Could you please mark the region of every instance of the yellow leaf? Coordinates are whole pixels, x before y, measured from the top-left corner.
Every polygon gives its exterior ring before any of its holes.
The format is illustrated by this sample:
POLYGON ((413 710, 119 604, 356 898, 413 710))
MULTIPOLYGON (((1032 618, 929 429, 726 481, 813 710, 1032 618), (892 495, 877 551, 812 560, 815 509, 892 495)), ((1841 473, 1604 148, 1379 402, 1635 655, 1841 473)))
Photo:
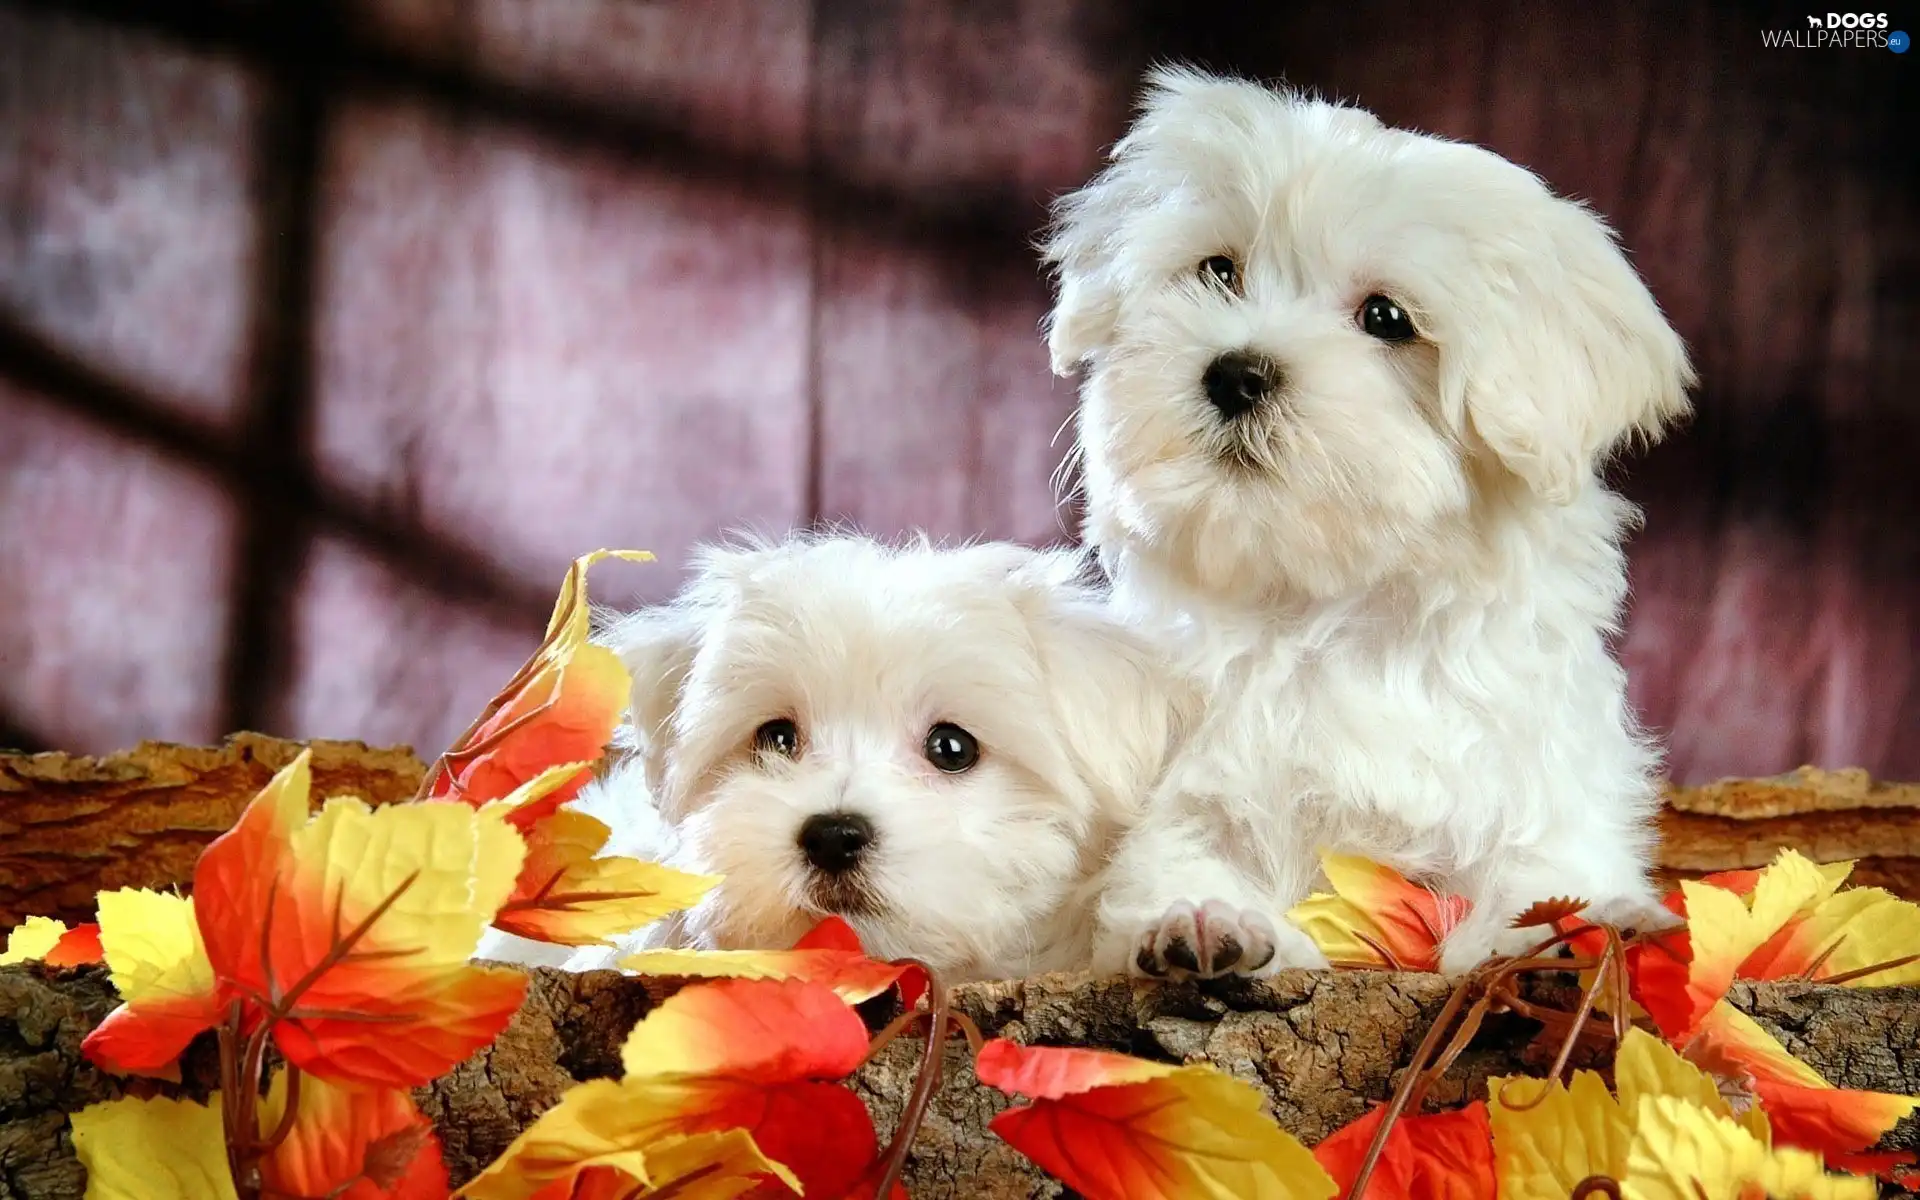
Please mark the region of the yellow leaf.
POLYGON ((213 968, 207 957, 191 898, 166 893, 130 888, 99 893, 97 899, 102 949, 114 985, 123 1000, 134 1006, 158 997, 210 997, 216 986, 213 968))
POLYGON ((205 1106, 186 1100, 125 1098, 92 1105, 72 1115, 72 1138, 77 1156, 88 1172, 87 1200, 238 1200, 227 1162, 220 1097, 216 1093, 205 1106))
POLYGON ((590 760, 559 764, 545 769, 500 799, 483 805, 483 811, 497 809, 509 815, 538 803, 594 765, 590 760))
POLYGON ((1635 1112, 1641 1099, 1648 1096, 1668 1096, 1694 1104, 1717 1116, 1732 1118, 1732 1109, 1711 1076, 1683 1058, 1662 1040, 1636 1027, 1630 1030, 1621 1044, 1615 1062, 1615 1086, 1620 1106, 1624 1112, 1635 1112))
POLYGON ((1637 1107, 1622 1191, 1627 1200, 1697 1200, 1701 1197, 1767 1196, 1776 1200, 1874 1200, 1878 1189, 1871 1179, 1849 1176, 1829 1176, 1818 1154, 1790 1149, 1770 1149, 1734 1122, 1673 1096, 1644 1096, 1637 1107))
POLYGON ((9 932, 4 951, 0 953, 0 966, 42 959, 68 930, 65 923, 51 918, 32 916, 9 932))
POLYGON ((550 642, 562 638, 575 643, 587 641, 590 631, 590 612, 586 597, 586 576, 591 567, 600 561, 610 558, 636 563, 654 562, 654 555, 645 551, 598 549, 576 558, 568 569, 546 632, 546 640, 550 642))
POLYGON ((871 960, 858 951, 800 948, 776 951, 708 951, 671 949, 642 951, 620 960, 619 967, 644 975, 698 978, 734 978, 754 980, 799 980, 829 985, 844 1002, 856 1005, 881 994, 914 968, 871 960))
POLYGON ((1489 1110, 1500 1193, 1503 1200, 1565 1200, 1577 1183, 1593 1174, 1618 1178, 1624 1166, 1631 1129, 1624 1114, 1597 1074, 1580 1070, 1568 1085, 1525 1076, 1489 1079, 1489 1110))
POLYGON ((696 875, 626 857, 594 857, 610 837, 610 828, 587 814, 563 809, 536 822, 527 836, 528 855, 511 896, 494 919, 496 928, 538 941, 577 946, 609 944, 606 939, 638 929, 665 915, 693 905, 720 881, 718 876, 696 875))
POLYGON ((661 1119, 660 1098, 645 1088, 633 1088, 611 1080, 596 1080, 571 1087, 559 1102, 519 1135, 505 1152, 457 1194, 465 1200, 524 1200, 552 1184, 568 1182, 590 1169, 616 1170, 655 1190, 705 1167, 713 1171, 685 1194, 711 1200, 737 1195, 769 1174, 799 1191, 791 1171, 764 1156, 746 1131, 735 1129, 686 1136, 661 1119), (744 1181, 747 1187, 726 1191, 728 1181, 744 1181))

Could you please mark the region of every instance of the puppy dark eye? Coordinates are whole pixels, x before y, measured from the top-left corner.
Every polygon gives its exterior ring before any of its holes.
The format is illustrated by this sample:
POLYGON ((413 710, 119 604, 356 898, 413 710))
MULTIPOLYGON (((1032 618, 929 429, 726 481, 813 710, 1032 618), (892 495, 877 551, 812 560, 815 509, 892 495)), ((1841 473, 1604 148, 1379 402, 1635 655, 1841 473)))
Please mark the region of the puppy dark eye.
POLYGON ((929 730, 924 745, 924 754, 928 761, 943 773, 957 774, 970 770, 979 760, 980 749, 976 738, 965 729, 952 723, 943 722, 935 725, 929 730))
POLYGON ((800 750, 799 732, 795 722, 785 717, 764 722, 754 733, 753 744, 756 751, 776 754, 789 759, 797 758, 800 750))
POLYGON ((1359 325, 1368 335, 1387 342, 1403 342, 1415 338, 1417 333, 1408 314, 1396 301, 1384 295, 1374 294, 1365 299, 1358 315, 1359 325))
POLYGON ((1203 260, 1198 269, 1203 278, 1219 284, 1235 294, 1239 293, 1241 285, 1239 267, 1231 257, 1224 255, 1216 255, 1203 260))

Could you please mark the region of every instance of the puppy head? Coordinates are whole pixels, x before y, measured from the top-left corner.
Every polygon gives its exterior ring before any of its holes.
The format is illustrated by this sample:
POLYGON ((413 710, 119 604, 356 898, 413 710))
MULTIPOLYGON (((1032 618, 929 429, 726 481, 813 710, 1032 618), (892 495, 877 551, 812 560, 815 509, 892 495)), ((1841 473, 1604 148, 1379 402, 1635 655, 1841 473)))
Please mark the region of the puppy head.
POLYGON ((687 930, 703 945, 740 948, 785 947, 826 913, 849 918, 876 955, 921 957, 958 977, 1020 972, 1073 891, 1097 870, 1108 840, 1146 791, 1166 749, 1171 720, 1151 657, 1105 617, 1096 597, 1073 582, 1078 556, 993 545, 946 551, 841 537, 708 553, 679 601, 616 626, 607 636, 635 675, 632 719, 657 803, 697 866, 726 879, 687 919, 687 930))
POLYGON ((1565 504, 1592 484, 1600 458, 1632 433, 1652 438, 1684 410, 1692 375, 1683 346, 1599 219, 1581 205, 1552 196, 1535 176, 1485 150, 1384 127, 1369 114, 1248 83, 1169 69, 1153 75, 1139 118, 1096 180, 1060 202, 1046 251, 1058 283, 1047 339, 1056 372, 1085 372, 1078 429, 1092 541, 1146 556, 1203 592, 1256 602, 1284 592, 1326 597, 1460 551, 1490 502, 1565 504))

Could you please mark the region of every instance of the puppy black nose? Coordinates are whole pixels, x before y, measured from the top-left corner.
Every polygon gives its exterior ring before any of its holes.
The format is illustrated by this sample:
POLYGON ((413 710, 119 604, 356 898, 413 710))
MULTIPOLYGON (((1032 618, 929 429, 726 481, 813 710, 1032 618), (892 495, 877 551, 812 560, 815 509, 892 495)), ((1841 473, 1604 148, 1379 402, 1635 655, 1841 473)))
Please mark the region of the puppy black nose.
POLYGON ((1220 355, 1211 362, 1204 373, 1202 381, 1207 397, 1224 418, 1234 419, 1252 410, 1270 393, 1280 386, 1281 376, 1277 366, 1268 359, 1242 351, 1235 351, 1220 355))
POLYGON ((875 839, 875 831, 872 824, 866 817, 852 813, 839 812, 813 815, 804 822, 799 833, 798 842, 809 863, 822 871, 837 874, 854 868, 865 850, 875 839))

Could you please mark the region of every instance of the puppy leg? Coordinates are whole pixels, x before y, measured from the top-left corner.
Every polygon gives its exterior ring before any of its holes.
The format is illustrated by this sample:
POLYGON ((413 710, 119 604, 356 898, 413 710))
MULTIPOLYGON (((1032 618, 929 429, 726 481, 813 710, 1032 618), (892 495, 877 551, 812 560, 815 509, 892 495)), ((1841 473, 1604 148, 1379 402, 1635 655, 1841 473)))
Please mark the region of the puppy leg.
POLYGON ((1516 855, 1490 870, 1478 884, 1467 882, 1463 888, 1474 908, 1448 935, 1442 947, 1440 969, 1447 974, 1461 974, 1493 955, 1516 954, 1546 938, 1550 931, 1538 928, 1519 930, 1511 928, 1511 920, 1533 904, 1561 897, 1587 901, 1583 914, 1591 920, 1613 924, 1625 930, 1659 930, 1673 927, 1679 920, 1662 905, 1637 855, 1626 845, 1609 853, 1604 844, 1584 843, 1563 845, 1555 852, 1536 850, 1516 855))
POLYGON ((1324 967, 1327 961, 1310 939, 1281 916, 1288 904, 1272 887, 1264 887, 1218 854, 1204 830, 1188 822, 1144 825, 1130 838, 1115 861, 1100 909, 1094 959, 1096 972, 1156 978, 1177 977, 1264 976, 1288 967, 1324 967))

